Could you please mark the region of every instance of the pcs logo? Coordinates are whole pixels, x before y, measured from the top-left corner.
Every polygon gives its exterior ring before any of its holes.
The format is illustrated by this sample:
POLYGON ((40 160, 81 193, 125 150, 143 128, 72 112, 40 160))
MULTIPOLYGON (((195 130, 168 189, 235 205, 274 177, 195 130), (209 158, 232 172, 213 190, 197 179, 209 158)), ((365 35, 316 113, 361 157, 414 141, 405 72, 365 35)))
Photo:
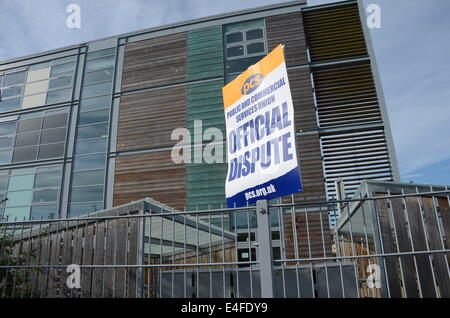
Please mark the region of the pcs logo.
POLYGON ((260 85, 261 84, 263 79, 263 75, 259 73, 255 74, 254 74, 248 78, 247 79, 244 83, 241 89, 241 93, 242 95, 246 95, 250 94, 256 90, 260 85))

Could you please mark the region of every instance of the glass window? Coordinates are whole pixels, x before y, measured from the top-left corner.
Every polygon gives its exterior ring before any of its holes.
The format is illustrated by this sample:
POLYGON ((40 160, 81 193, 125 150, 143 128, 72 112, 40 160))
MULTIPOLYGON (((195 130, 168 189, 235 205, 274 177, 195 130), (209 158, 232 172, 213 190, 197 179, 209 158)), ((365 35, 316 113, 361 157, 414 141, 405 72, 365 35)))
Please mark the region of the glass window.
POLYGON ((73 170, 75 171, 93 169, 100 168, 104 168, 106 161, 106 154, 101 154, 97 155, 77 157, 74 159, 73 170))
POLYGON ((241 42, 243 41, 243 36, 242 32, 237 32, 235 33, 231 33, 226 35, 226 43, 228 44, 232 43, 241 42))
POLYGON ((256 30, 251 30, 246 32, 246 40, 248 41, 258 39, 262 39, 263 37, 263 30, 261 29, 254 29, 256 30))
POLYGON ((84 84, 90 84, 98 82, 110 81, 112 78, 113 73, 113 69, 112 68, 93 72, 85 74, 84 84))
POLYGON ((13 86, 15 87, 11 87, 3 89, 1 93, 2 98, 15 96, 17 95, 21 95, 23 86, 13 86))
POLYGON ((70 100, 72 91, 72 89, 67 89, 65 90, 61 90, 48 92, 47 95, 47 102, 45 103, 49 104, 58 103, 70 100))
POLYGON ((18 135, 16 136, 16 140, 15 147, 25 147, 39 144, 40 132, 33 132, 35 133, 30 133, 18 135))
POLYGON ((54 77, 64 75, 72 74, 74 71, 75 66, 75 62, 71 62, 71 63, 62 64, 54 65, 52 68, 51 73, 51 77, 54 77))
POLYGON ((65 143, 54 143, 56 144, 51 144, 41 145, 39 149, 39 154, 38 159, 44 159, 62 157, 64 154, 65 143))
POLYGON ((66 137, 66 128, 57 128, 59 129, 55 129, 47 130, 43 131, 40 143, 43 144, 61 142, 65 141, 66 137))
POLYGON ((258 56, 256 57, 246 58, 228 61, 226 63, 226 70, 227 74, 234 73, 242 72, 246 70, 249 66, 256 63, 263 58, 261 57, 263 56, 258 56))
POLYGON ((4 213, 4 217, 7 218, 8 218, 9 221, 18 220, 28 220, 30 213, 30 207, 28 206, 29 207, 10 208, 6 208, 4 213))
POLYGON ((54 128, 63 127, 67 125, 67 121, 68 113, 60 113, 62 114, 52 115, 46 115, 44 119, 43 129, 49 129, 54 128))
POLYGON ((33 146, 32 147, 20 148, 15 149, 13 155, 13 162, 32 161, 36 160, 38 146, 33 146))
POLYGON ((5 75, 4 82, 3 86, 9 86, 19 84, 21 84, 25 82, 26 75, 26 71, 21 71, 23 72, 18 72, 5 75))
POLYGON ((62 87, 71 86, 72 82, 72 76, 64 76, 66 77, 61 77, 54 79, 50 80, 49 87, 49 89, 53 89, 62 87))
POLYGON ((84 204, 71 204, 69 208, 69 216, 72 217, 79 217, 77 216, 93 213, 102 209, 103 209, 103 203, 101 202, 92 202, 94 203, 84 204))
POLYGON ((109 108, 111 103, 111 95, 107 95, 103 96, 86 99, 81 100, 80 105, 80 112, 84 112, 86 111, 105 108, 109 108))
POLYGON ((7 164, 11 163, 12 151, 1 151, 0 154, 0 164, 7 164))
POLYGON ((14 138, 12 137, 0 137, 0 148, 11 148, 13 145, 14 138))
POLYGON ((56 189, 45 189, 47 190, 43 190, 35 191, 34 194, 33 202, 36 203, 54 202, 58 200, 58 192, 60 192, 56 189))
POLYGON ((94 185, 100 185, 104 184, 104 177, 105 175, 104 170, 95 170, 93 171, 77 172, 73 173, 73 177, 72 186, 94 185))
POLYGON ((93 111, 89 112, 81 113, 79 117, 79 125, 85 125, 98 123, 107 122, 109 121, 109 109, 105 109, 103 110, 93 111))
POLYGON ((264 43, 260 42, 256 42, 258 43, 254 43, 247 45, 247 54, 263 53, 264 51, 264 43))
POLYGON ((43 205, 45 206, 38 205, 40 206, 35 206, 31 207, 31 219, 35 220, 46 219, 53 219, 58 217, 58 206, 56 205, 43 205))
POLYGON ((0 191, 6 191, 8 187, 8 183, 9 181, 7 176, 2 176, 4 177, 0 177, 0 191))
POLYGON ((227 57, 232 57, 244 55, 244 47, 242 46, 233 46, 235 47, 231 47, 227 48, 227 57))
POLYGON ((87 61, 86 64, 86 72, 100 69, 105 68, 113 67, 115 63, 115 56, 107 56, 109 57, 104 57, 93 60, 87 61))
POLYGON ((41 130, 41 126, 42 118, 40 117, 38 118, 36 118, 24 120, 20 120, 18 126, 18 133, 31 132, 41 130))
POLYGON ((81 141, 77 142, 76 147, 76 154, 81 155, 79 154, 84 154, 97 153, 106 152, 107 141, 106 138, 104 139, 93 140, 85 141, 81 141))
POLYGON ((31 191, 26 191, 8 192, 8 200, 6 203, 6 207, 27 206, 31 205, 32 197, 32 191, 30 190, 31 191))
POLYGON ((14 135, 16 132, 16 121, 12 121, 10 122, 0 123, 0 136, 14 135))
POLYGON ((0 101, 0 112, 6 112, 15 110, 20 109, 21 105, 21 98, 17 98, 19 99, 12 99, 4 101, 0 101))
POLYGON ((108 49, 107 49, 90 53, 87 54, 87 60, 91 60, 96 58, 104 56, 113 55, 115 54, 115 48, 110 48, 108 49))
POLYGON ((47 173, 40 173, 36 174, 34 187, 36 188, 40 188, 53 187, 60 186, 61 180, 62 172, 51 172, 47 173))
POLYGON ((95 138, 106 137, 108 134, 108 124, 99 124, 101 125, 96 125, 86 126, 78 128, 78 133, 77 137, 79 140, 95 138))
POLYGON ((12 176, 9 178, 9 182, 8 191, 29 190, 33 189, 34 179, 34 174, 31 174, 27 175, 12 176))
POLYGON ((94 96, 107 94, 111 94, 112 84, 111 80, 107 82, 96 84, 85 86, 82 89, 82 98, 85 98, 94 96))
POLYGON ((71 195, 71 202, 79 202, 102 201, 103 199, 103 189, 102 185, 97 187, 92 187, 76 188, 72 188, 71 195))

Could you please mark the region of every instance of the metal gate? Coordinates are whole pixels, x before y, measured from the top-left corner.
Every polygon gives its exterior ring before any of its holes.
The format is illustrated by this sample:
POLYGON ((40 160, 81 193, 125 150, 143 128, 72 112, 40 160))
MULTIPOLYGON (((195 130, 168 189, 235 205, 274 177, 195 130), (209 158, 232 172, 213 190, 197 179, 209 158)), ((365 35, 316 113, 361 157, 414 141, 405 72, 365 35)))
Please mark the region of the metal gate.
POLYGON ((354 199, 288 203, 259 201, 257 205, 237 209, 220 208, 195 211, 178 211, 151 199, 146 199, 106 211, 74 219, 32 220, 3 220, 0 225, 0 296, 5 297, 95 297, 196 298, 200 297, 235 298, 282 297, 304 298, 351 297, 450 297, 449 247, 450 223, 449 191, 445 188, 433 188, 364 183, 354 199), (329 225, 328 214, 334 214, 340 204, 341 216, 333 230, 329 225))

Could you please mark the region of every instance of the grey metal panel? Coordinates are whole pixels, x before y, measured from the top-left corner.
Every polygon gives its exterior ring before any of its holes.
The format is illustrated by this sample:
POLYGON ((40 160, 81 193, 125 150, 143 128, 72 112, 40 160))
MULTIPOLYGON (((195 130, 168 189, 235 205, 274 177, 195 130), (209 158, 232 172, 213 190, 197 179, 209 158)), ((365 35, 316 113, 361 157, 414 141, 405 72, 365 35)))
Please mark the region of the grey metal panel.
POLYGON ((80 45, 53 50, 21 57, 17 58, 10 59, 0 62, 0 71, 25 66, 33 64, 41 63, 50 60, 72 56, 78 54, 78 50, 81 48, 82 44, 80 45))
POLYGON ((108 209, 112 208, 113 204, 114 183, 114 179, 115 169, 116 157, 111 157, 113 158, 108 158, 108 165, 106 181, 106 191, 105 204, 105 208, 108 209))
POLYGON ((113 100, 111 108, 112 108, 110 120, 110 124, 109 149, 110 152, 114 153, 116 152, 117 142, 118 125, 120 109, 120 97, 114 97, 113 100))
POLYGON ((64 164, 63 173, 63 179, 62 181, 63 185, 61 193, 61 198, 60 217, 63 218, 67 218, 68 210, 68 205, 69 197, 71 172, 72 168, 72 162, 68 162, 64 164))
POLYGON ((372 42, 369 29, 366 22, 366 16, 362 0, 357 1, 359 9, 362 27, 367 48, 370 58, 372 71, 376 89, 378 97, 379 105, 381 112, 385 129, 385 133, 387 141, 389 154, 390 156, 394 181, 400 182, 400 176, 397 158, 391 130, 390 125, 385 99, 381 83, 381 79, 373 45, 372 42))
POLYGON ((75 100, 79 100, 81 92, 82 83, 84 67, 86 56, 85 54, 80 54, 78 57, 77 61, 76 70, 74 81, 73 99, 75 100))
POLYGON ((123 46, 118 46, 116 54, 116 61, 115 76, 114 89, 114 93, 119 93, 121 92, 122 80, 123 67, 125 51, 125 47, 123 46))

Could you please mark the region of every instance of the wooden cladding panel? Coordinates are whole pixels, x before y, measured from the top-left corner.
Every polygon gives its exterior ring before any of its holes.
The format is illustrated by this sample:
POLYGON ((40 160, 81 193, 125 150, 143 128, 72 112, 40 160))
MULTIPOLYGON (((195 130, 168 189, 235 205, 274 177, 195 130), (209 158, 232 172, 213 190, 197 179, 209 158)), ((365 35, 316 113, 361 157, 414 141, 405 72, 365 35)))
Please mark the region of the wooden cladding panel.
POLYGON ((339 59, 345 59, 359 57, 368 55, 357 4, 352 4, 336 8, 327 8, 316 10, 303 12, 304 26, 312 62, 320 62, 339 59))
POLYGON ((175 34, 159 37, 141 41, 130 43, 125 46, 125 52, 122 85, 122 90, 126 91, 157 86, 179 82, 184 82, 186 79, 186 52, 187 38, 186 33, 179 33, 175 34))
POLYGON ((317 129, 316 113, 313 96, 313 92, 311 82, 310 72, 309 68, 304 68, 300 69, 289 70, 288 74, 294 108, 295 124, 295 130, 312 130, 317 129))
POLYGON ((187 71, 187 76, 188 80, 197 80, 207 78, 223 76, 224 71, 223 64, 223 43, 222 26, 217 26, 215 27, 188 32, 187 71))
POLYGON ((171 150, 118 157, 116 163, 114 193, 114 206, 149 197, 168 205, 174 208, 183 210, 186 205, 186 172, 185 165, 177 164, 173 163, 171 156, 171 150))
POLYGON ((287 66, 299 65, 308 63, 308 61, 302 16, 300 12, 286 14, 266 17, 266 27, 268 46, 270 51, 277 47, 280 43, 285 45, 286 62, 287 66))
POLYGON ((358 124, 378 122, 382 121, 375 84, 373 78, 370 64, 367 63, 354 66, 349 66, 321 69, 317 69, 313 71, 314 83, 318 112, 318 116, 319 126, 325 128, 353 124, 358 124))
POLYGON ((171 141, 171 134, 174 129, 186 126, 186 86, 180 86, 171 88, 161 89, 125 96, 121 98, 117 143, 117 151, 125 151, 159 147, 172 146, 178 141, 171 141))

